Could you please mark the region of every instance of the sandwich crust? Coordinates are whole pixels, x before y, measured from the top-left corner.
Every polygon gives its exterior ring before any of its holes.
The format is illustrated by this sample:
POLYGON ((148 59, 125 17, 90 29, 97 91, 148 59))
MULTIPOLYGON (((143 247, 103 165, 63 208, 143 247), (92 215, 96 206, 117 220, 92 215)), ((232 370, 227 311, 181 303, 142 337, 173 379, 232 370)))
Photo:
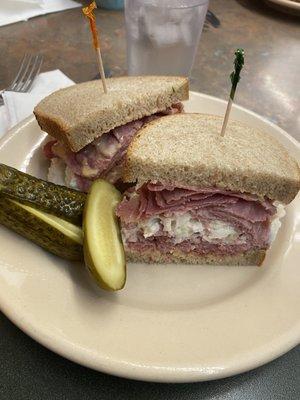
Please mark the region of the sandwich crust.
POLYGON ((57 91, 43 99, 33 110, 41 129, 68 146, 72 151, 77 152, 98 137, 114 128, 149 115, 162 111, 179 101, 187 100, 189 93, 188 79, 183 77, 161 76, 144 76, 140 77, 124 77, 107 79, 108 94, 104 94, 100 80, 81 83, 57 91))
POLYGON ((223 117, 203 114, 179 114, 171 116, 166 116, 151 122, 138 132, 128 149, 123 179, 126 182, 136 182, 159 181, 164 183, 179 184, 188 186, 209 187, 215 186, 234 191, 251 193, 285 203, 292 201, 300 189, 300 171, 297 162, 292 158, 284 147, 272 136, 236 121, 230 121, 224 137, 220 136, 223 117))
POLYGON ((239 266, 260 266, 263 262, 266 254, 266 250, 260 249, 254 250, 250 250, 246 252, 233 255, 220 255, 213 253, 205 255, 200 255, 194 252, 185 253, 180 250, 176 249, 170 254, 164 254, 157 250, 152 250, 140 252, 126 249, 126 258, 128 262, 141 262, 153 264, 154 263, 162 264, 169 263, 197 264, 202 265, 221 265, 228 266, 232 265, 239 266))

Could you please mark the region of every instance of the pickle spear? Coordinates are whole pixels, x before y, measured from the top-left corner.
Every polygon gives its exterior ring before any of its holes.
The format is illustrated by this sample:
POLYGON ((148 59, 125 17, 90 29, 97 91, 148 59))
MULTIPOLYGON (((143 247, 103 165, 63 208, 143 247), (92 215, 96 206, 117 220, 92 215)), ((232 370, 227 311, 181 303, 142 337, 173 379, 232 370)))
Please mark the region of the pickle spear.
POLYGON ((62 258, 78 261, 83 259, 83 250, 82 246, 83 238, 82 230, 77 226, 56 216, 44 212, 10 199, 0 196, 0 223, 10 229, 30 240, 50 252, 62 258))
POLYGON ((106 290, 114 291, 124 288, 126 277, 126 269, 125 256, 119 226, 118 220, 115 214, 115 209, 117 205, 121 200, 121 194, 114 186, 103 180, 100 179, 95 181, 92 185, 85 204, 83 224, 84 236, 84 256, 86 265, 100 287, 106 290))
POLYGON ((83 209, 86 198, 84 193, 62 186, 51 183, 34 177, 3 164, 0 164, 0 194, 4 195, 21 203, 26 204, 32 207, 60 217, 73 223, 81 226, 83 209))

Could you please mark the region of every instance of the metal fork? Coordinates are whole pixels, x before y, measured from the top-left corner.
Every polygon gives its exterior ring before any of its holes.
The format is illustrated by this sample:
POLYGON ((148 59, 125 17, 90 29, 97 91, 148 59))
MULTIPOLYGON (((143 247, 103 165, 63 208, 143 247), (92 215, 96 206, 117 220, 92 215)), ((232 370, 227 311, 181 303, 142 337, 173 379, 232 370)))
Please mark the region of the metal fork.
POLYGON ((31 88, 35 79, 39 73, 43 62, 43 56, 39 54, 35 55, 30 54, 26 53, 23 58, 20 65, 19 69, 14 79, 9 86, 5 89, 0 91, 0 106, 4 104, 3 98, 2 96, 3 92, 8 91, 22 92, 24 93, 30 91, 31 88))

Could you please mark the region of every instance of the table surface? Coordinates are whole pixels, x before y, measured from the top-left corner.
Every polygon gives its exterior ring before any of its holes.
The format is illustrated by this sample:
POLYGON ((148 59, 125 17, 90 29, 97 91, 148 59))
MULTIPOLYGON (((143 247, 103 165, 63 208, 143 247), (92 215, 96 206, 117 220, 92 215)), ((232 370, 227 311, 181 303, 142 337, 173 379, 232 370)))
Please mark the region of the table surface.
MULTIPOLYGON (((263 1, 247 0, 211 0, 210 9, 220 18, 221 26, 217 29, 210 27, 203 32, 191 77, 191 89, 226 99, 229 91, 229 75, 232 70, 233 53, 236 47, 243 47, 246 51, 246 63, 236 97, 236 102, 262 115, 280 126, 300 141, 300 129, 299 106, 300 102, 299 51, 300 26, 299 19, 269 8, 263 1)), ((42 347, 13 326, 4 315, 0 313, 0 399, 113 399, 245 399, 249 400, 256 399, 300 399, 300 346, 278 359, 256 370, 234 377, 212 382, 189 384, 156 384, 131 381, 102 374, 77 365, 62 358, 42 347)), ((48 15, 0 28, 0 87, 5 87, 15 75, 20 58, 25 51, 42 53, 45 58, 43 70, 60 69, 76 82, 93 79, 98 73, 91 44, 89 28, 78 9, 54 14, 48 15)), ((113 76, 126 74, 125 34, 123 12, 98 11, 97 22, 101 32, 102 49, 106 73, 113 76)))

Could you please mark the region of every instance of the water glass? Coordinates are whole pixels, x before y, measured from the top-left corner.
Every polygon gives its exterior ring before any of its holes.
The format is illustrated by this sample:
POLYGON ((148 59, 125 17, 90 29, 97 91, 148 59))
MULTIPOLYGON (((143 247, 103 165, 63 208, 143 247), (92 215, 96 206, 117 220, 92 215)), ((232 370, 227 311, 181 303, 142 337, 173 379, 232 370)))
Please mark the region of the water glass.
POLYGON ((127 62, 129 75, 178 75, 189 76, 191 71, 202 30, 208 6, 209 0, 125 0, 125 10, 127 41, 127 62))

